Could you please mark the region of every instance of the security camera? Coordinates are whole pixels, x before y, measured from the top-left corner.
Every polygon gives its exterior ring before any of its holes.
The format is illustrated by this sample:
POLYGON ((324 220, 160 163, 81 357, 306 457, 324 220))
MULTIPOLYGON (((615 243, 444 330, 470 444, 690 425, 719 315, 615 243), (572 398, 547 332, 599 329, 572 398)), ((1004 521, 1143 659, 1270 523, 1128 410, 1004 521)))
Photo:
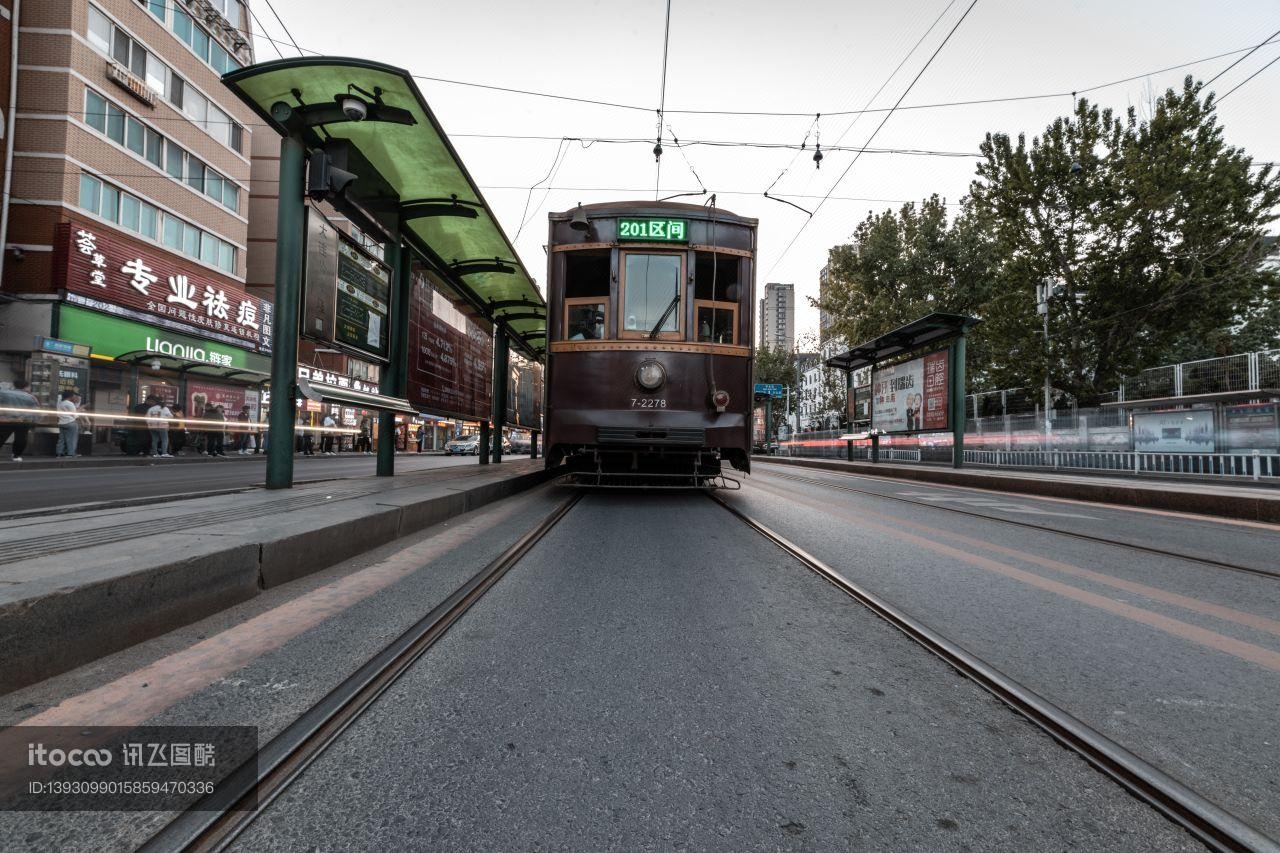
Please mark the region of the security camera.
POLYGON ((350 96, 341 97, 340 105, 343 112, 347 119, 357 122, 364 120, 368 114, 368 107, 361 99, 350 96))
POLYGON ((1070 171, 1072 175, 1079 175, 1083 170, 1082 165, 1077 161, 1073 161, 1070 165, 1070 171))

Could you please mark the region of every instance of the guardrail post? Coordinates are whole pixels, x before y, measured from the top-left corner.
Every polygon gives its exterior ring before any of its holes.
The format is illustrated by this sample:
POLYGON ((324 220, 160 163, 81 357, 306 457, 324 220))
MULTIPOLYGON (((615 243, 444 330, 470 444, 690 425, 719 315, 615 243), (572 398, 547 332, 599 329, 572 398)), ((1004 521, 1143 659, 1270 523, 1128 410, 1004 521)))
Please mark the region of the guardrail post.
POLYGON ((1259 458, 1260 454, 1259 450, 1253 449, 1250 465, 1252 478, 1256 482, 1259 478, 1259 458))

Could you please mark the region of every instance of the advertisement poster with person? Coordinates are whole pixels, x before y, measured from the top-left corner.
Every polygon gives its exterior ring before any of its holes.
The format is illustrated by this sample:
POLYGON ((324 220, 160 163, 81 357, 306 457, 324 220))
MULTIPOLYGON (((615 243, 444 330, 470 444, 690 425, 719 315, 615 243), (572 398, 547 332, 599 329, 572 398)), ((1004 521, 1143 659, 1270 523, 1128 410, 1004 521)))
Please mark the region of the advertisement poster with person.
POLYGON ((948 379, 949 373, 948 352, 943 350, 895 365, 875 369, 872 378, 872 428, 886 433, 943 430, 948 429, 948 379))

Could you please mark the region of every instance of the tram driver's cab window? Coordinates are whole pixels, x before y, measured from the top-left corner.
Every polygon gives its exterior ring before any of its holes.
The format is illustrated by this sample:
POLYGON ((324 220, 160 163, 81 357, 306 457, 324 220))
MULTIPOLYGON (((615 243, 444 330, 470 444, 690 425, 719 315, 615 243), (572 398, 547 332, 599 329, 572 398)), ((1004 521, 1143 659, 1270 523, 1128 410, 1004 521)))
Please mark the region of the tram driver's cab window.
POLYGON ((735 256, 717 255, 710 253, 698 253, 695 263, 694 296, 696 341, 704 343, 737 344, 738 306, 742 289, 739 281, 741 265, 740 259, 735 256))
POLYGON ((623 255, 622 303, 620 310, 620 338, 645 338, 653 336, 663 339, 681 339, 683 260, 681 255, 628 252, 623 255))
POLYGON ((563 338, 571 341, 600 340, 609 336, 610 274, 610 256, 608 251, 581 250, 566 254, 565 296, 564 301, 563 338))

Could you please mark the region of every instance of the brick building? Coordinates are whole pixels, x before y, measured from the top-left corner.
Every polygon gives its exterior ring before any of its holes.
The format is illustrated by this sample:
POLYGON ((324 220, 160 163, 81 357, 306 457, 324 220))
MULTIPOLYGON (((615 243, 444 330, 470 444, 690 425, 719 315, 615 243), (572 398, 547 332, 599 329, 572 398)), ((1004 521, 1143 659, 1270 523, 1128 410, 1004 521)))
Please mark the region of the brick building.
MULTIPOLYGON (((247 7, 238 0, 1 0, 0 39, 9 51, 17 18, 16 103, 10 103, 7 75, 0 90, 4 110, 6 163, 2 260, 0 264, 0 383, 24 377, 44 403, 51 404, 61 388, 76 387, 91 412, 124 414, 152 394, 187 407, 205 402, 257 408, 257 379, 269 371, 272 307, 246 287, 252 113, 220 84, 221 73, 253 62, 247 7)), ((110 441, 110 423, 100 418, 91 440, 110 441)), ((2 52, 5 76, 14 65, 2 52)))

